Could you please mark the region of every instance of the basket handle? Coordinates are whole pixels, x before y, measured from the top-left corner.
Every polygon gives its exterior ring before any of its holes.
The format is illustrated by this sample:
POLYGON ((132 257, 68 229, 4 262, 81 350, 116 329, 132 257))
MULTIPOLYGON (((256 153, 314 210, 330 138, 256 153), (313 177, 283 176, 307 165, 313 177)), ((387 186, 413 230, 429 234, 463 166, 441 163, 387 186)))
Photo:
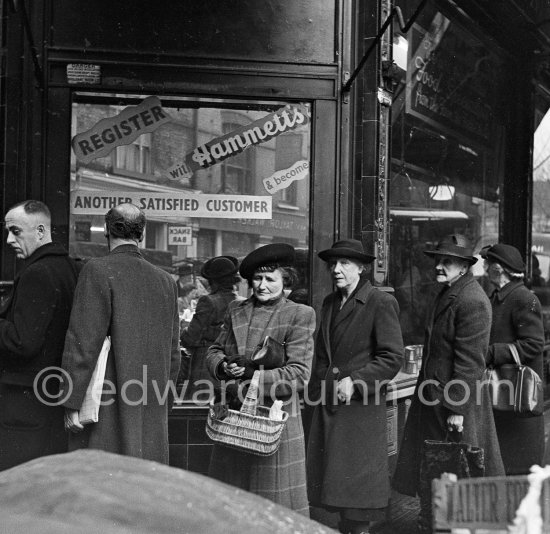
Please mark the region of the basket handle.
POLYGON ((258 403, 258 394, 259 384, 260 372, 256 370, 253 375, 247 393, 240 410, 243 414, 244 413, 251 415, 256 415, 256 410, 258 403))

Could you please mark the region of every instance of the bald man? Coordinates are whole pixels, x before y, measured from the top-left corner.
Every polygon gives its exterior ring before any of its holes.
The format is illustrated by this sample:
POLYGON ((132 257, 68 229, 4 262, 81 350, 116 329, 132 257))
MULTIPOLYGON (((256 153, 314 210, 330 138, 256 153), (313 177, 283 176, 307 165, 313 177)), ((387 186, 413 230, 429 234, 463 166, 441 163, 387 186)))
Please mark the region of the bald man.
POLYGON ((34 200, 27 200, 12 207, 5 216, 8 245, 23 264, 15 278, 11 298, 0 314, 0 469, 5 469, 40 456, 67 451, 67 439, 63 427, 63 409, 58 405, 59 383, 59 369, 77 276, 75 265, 62 245, 52 242, 50 211, 44 203, 34 200))
POLYGON ((105 216, 105 235, 111 252, 105 257, 92 259, 81 269, 63 355, 63 368, 68 372, 68 382, 64 397, 65 415, 65 427, 69 433, 69 449, 90 447, 168 464, 168 414, 169 392, 174 385, 180 366, 179 325, 176 284, 168 273, 146 261, 137 247, 143 238, 146 222, 143 212, 133 204, 126 203, 111 209, 105 216), (82 426, 78 413, 106 335, 111 335, 111 348, 107 361, 107 366, 98 422, 82 426))

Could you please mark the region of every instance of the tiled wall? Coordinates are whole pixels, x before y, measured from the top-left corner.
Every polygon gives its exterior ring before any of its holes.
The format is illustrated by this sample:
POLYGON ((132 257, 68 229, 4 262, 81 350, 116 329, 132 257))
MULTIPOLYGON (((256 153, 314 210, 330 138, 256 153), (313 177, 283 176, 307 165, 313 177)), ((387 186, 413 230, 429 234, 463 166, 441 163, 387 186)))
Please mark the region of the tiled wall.
POLYGON ((196 472, 207 474, 212 448, 212 443, 208 438, 204 430, 207 412, 207 407, 188 406, 175 406, 170 414, 169 421, 170 465, 196 472))

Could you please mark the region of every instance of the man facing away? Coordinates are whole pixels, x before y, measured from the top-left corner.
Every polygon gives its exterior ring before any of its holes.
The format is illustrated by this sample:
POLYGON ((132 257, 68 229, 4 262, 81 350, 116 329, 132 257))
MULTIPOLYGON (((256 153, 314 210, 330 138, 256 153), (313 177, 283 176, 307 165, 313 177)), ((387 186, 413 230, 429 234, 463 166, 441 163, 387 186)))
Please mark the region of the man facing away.
POLYGON ((142 241, 146 222, 144 213, 133 204, 126 203, 111 209, 105 216, 105 232, 110 252, 107 256, 89 260, 80 273, 63 356, 63 367, 67 372, 65 390, 65 428, 70 431, 69 449, 90 447, 168 464, 168 412, 170 380, 175 381, 180 366, 179 323, 176 285, 169 274, 146 261, 139 252, 138 243, 142 241), (78 414, 106 335, 111 336, 111 348, 108 357, 98 422, 83 426, 79 421, 78 414))
POLYGON ((23 261, 23 267, 15 277, 12 295, 0 314, 0 469, 6 469, 37 457, 67 451, 67 438, 63 428, 63 409, 58 405, 59 385, 59 369, 77 276, 76 266, 62 245, 52 242, 50 211, 44 203, 34 200, 27 200, 12 207, 5 216, 5 226, 8 233, 7 243, 14 251, 18 259, 23 261))

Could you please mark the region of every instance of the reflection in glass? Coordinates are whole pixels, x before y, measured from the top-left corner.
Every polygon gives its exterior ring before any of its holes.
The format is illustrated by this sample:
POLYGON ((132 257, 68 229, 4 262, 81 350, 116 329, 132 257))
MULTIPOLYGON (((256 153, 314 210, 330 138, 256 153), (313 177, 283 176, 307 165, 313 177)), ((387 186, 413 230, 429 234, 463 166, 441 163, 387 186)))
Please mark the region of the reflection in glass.
MULTIPOLYGON (((432 260, 422 252, 450 233, 463 233, 475 244, 475 252, 498 240, 499 206, 502 178, 499 172, 504 146, 504 130, 502 85, 500 78, 502 60, 479 39, 467 31, 433 4, 428 4, 407 35, 396 33, 394 37, 394 58, 401 76, 392 103, 392 170, 390 183, 391 261, 389 279, 401 308, 401 324, 406 344, 423 343, 424 328, 433 298, 439 289, 434 280, 432 260)), ((474 274, 483 285, 485 277, 482 261, 475 266, 474 274)), ((406 18, 413 5, 404 0, 398 3, 406 18)))

